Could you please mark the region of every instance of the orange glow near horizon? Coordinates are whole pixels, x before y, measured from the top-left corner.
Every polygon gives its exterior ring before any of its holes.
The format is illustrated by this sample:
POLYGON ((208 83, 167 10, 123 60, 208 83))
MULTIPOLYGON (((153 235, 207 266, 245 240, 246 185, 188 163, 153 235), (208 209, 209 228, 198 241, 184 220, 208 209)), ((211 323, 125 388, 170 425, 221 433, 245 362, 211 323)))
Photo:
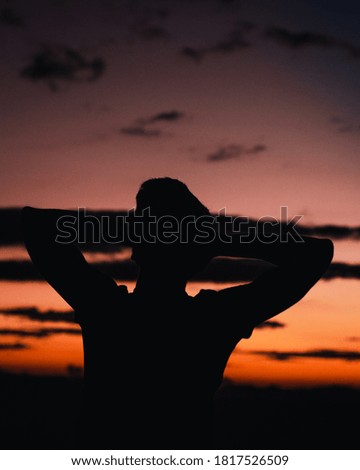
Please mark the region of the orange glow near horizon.
MULTIPOLYGON (((301 301, 274 319, 286 325, 279 328, 255 329, 250 339, 240 341, 230 358, 224 374, 225 378, 238 382, 256 385, 275 385, 287 387, 326 385, 335 384, 353 386, 360 386, 360 360, 297 357, 284 360, 274 360, 255 352, 277 351, 282 352, 304 352, 314 350, 326 350, 357 351, 360 339, 355 333, 360 330, 360 319, 357 306, 358 290, 358 281, 345 280, 319 281, 301 301)), ((80 335, 55 334, 45 338, 18 338, 14 336, 6 336, 6 343, 24 342, 28 348, 17 350, 8 350, 0 356, 0 369, 12 371, 39 374, 68 374, 69 366, 80 370, 83 366, 82 340, 80 335)), ((70 309, 60 296, 45 282, 8 282, 0 281, 3 294, 0 305, 0 309, 35 306, 41 311, 52 309, 59 311, 66 311, 70 309)), ((3 328, 29 330, 55 327, 80 328, 69 323, 33 322, 24 318, 1 315, 0 320, 3 328)), ((231 285, 195 282, 188 284, 187 291, 190 295, 195 295, 201 288, 217 290, 231 285)), ((125 283, 131 293, 135 282, 125 283)), ((139 364, 139 374, 141 374, 141 364, 139 364)))

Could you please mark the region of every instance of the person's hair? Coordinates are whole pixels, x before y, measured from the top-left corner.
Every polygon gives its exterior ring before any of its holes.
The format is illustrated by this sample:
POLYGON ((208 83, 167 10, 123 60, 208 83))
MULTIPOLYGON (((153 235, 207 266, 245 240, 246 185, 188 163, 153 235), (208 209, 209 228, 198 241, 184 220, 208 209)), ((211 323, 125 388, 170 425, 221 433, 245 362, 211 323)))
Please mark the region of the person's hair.
POLYGON ((141 211, 149 207, 152 215, 159 216, 169 215, 179 220, 184 217, 189 216, 201 216, 210 214, 209 210, 200 202, 198 198, 194 196, 185 184, 179 180, 168 177, 154 178, 144 181, 141 185, 136 197, 136 211, 141 211))
MULTIPOLYGON (((156 218, 157 220, 161 217, 169 216, 177 221, 180 227, 183 219, 190 217, 196 219, 203 216, 210 216, 210 211, 188 188, 182 181, 168 177, 160 177, 146 180, 141 185, 136 196, 136 205, 135 214, 140 216, 146 214, 156 218)), ((187 243, 179 242, 169 244, 156 242, 157 243, 147 243, 145 240, 138 244, 132 246, 133 253, 132 257, 140 267, 148 263, 158 263, 167 259, 176 264, 178 268, 183 270, 186 274, 191 275, 198 271, 206 265, 210 259, 208 255, 204 256, 206 250, 202 249, 200 244, 196 245, 194 242, 194 234, 192 230, 188 228, 187 237, 187 243)))

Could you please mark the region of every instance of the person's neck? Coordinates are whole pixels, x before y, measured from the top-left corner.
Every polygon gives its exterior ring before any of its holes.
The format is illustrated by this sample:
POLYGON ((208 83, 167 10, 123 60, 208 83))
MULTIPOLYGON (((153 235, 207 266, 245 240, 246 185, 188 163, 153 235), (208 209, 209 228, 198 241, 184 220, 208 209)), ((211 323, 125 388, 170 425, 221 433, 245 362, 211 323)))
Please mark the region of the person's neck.
POLYGON ((162 296, 183 297, 186 295, 186 288, 187 280, 179 277, 171 273, 165 272, 160 275, 153 271, 141 270, 138 277, 134 291, 137 295, 151 297, 160 293, 162 296))

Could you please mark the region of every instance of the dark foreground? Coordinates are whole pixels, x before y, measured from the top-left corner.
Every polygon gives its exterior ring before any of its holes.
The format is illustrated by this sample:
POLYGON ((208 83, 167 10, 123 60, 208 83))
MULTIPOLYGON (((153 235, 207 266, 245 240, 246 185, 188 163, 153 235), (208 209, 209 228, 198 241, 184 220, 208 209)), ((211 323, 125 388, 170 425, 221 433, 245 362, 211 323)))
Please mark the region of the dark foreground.
MULTIPOLYGON (((358 449, 359 439, 356 431, 360 418, 360 389, 337 387, 287 390, 273 387, 263 388, 225 384, 217 399, 216 406, 216 449, 242 449, 255 450, 278 449, 358 449)), ((19 376, 0 372, 0 397, 1 449, 74 449, 80 447, 74 444, 82 383, 81 379, 75 378, 19 376)))

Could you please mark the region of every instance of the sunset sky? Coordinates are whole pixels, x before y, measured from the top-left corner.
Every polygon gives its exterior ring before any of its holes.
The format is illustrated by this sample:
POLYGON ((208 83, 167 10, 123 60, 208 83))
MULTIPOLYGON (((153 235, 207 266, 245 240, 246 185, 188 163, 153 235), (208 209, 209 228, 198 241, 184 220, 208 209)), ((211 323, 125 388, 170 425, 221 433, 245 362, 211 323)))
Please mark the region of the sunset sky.
MULTIPOLYGON (((8 261, 28 262, 28 255, 16 239, 6 235, 9 227, 5 209, 25 206, 125 210, 135 206, 135 194, 144 179, 167 175, 182 180, 214 214, 221 210, 257 219, 266 215, 280 219, 280 208, 286 205, 290 217, 302 215, 301 224, 307 228, 315 227, 335 242, 334 269, 330 279, 321 280, 302 301, 276 318, 277 323, 255 330, 251 338, 240 343, 230 359, 225 376, 245 383, 289 385, 334 384, 360 385, 360 222, 360 156, 360 3, 348 0, 251 0, 142 0, 0 0, 1 73, 0 78, 0 157, 2 162, 0 204, 0 369, 38 373, 67 373, 82 367, 81 337, 77 326, 54 315, 70 309, 52 288, 42 281, 10 274, 8 261), (40 316, 51 309, 54 316, 40 316)), ((188 284, 188 292, 194 296, 202 287, 219 289, 230 284, 215 284, 205 279, 188 284)), ((134 280, 118 280, 133 289, 134 280)), ((111 254, 100 259, 115 262, 111 254)))

